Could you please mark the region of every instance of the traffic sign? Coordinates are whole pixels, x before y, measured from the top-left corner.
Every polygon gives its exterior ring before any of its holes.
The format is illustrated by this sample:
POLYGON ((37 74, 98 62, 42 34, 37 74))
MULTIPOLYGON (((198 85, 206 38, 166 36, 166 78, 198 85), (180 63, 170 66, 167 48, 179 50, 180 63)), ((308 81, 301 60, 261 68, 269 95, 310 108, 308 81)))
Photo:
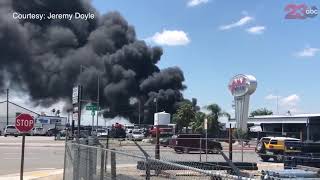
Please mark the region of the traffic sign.
POLYGON ((78 113, 76 112, 77 113, 73 113, 72 118, 74 120, 78 120, 78 113))
POLYGON ((73 89, 72 98, 72 104, 77 104, 78 103, 79 91, 79 87, 77 86, 76 85, 73 89))
POLYGON ((96 111, 101 109, 96 107, 98 106, 94 105, 87 105, 86 108, 86 110, 96 111))
POLYGON ((15 126, 18 131, 22 133, 25 133, 30 131, 34 126, 34 118, 29 114, 21 114, 16 117, 15 126))
POLYGON ((28 114, 24 113, 26 114, 21 114, 16 117, 15 126, 18 131, 22 133, 22 145, 21 158, 20 175, 20 179, 23 179, 24 161, 24 157, 25 141, 25 133, 31 131, 34 126, 34 118, 29 114, 28 114))

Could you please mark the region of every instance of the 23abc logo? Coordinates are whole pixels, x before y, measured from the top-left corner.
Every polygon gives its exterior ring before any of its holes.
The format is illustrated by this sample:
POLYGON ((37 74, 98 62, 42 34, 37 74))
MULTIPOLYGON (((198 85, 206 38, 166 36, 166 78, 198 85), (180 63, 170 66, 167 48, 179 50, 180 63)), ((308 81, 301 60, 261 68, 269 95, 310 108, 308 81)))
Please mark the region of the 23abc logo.
POLYGON ((288 4, 285 8, 284 10, 287 12, 288 12, 285 17, 285 19, 301 19, 312 18, 318 15, 318 10, 316 6, 314 6, 308 7, 307 5, 303 4, 288 4))

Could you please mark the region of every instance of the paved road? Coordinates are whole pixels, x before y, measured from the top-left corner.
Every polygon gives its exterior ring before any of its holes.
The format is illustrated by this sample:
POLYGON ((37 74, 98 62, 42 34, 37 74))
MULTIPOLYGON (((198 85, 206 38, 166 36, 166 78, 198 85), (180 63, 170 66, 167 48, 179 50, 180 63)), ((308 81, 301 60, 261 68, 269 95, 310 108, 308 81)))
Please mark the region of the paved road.
MULTIPOLYGON (((27 136, 26 139, 25 162, 25 171, 37 171, 47 169, 63 169, 64 151, 64 141, 54 141, 52 137, 37 137, 27 136)), ((0 175, 10 174, 19 172, 20 167, 21 145, 21 137, 6 137, 0 136, 0 175)), ((161 159, 169 161, 200 161, 200 156, 199 152, 192 152, 189 154, 176 154, 171 148, 165 147, 161 147, 161 159)), ((268 163, 262 163, 254 151, 249 149, 245 149, 243 157, 244 161, 249 162, 256 162, 269 166, 279 165, 280 164, 268 163)), ((117 154, 117 165, 136 165, 137 161, 141 161, 142 159, 117 154)), ((143 156, 143 153, 133 144, 125 146, 121 146, 114 144, 112 148, 136 155, 143 156)), ((201 154, 201 160, 205 161, 207 156, 207 161, 225 161, 221 155, 213 154, 208 154, 208 156, 201 154)), ((154 145, 145 145, 141 147, 150 155, 154 158, 154 145)), ((234 161, 241 161, 241 155, 240 151, 233 154, 234 161)))
MULTIPOLYGON (((49 169, 63 169, 64 151, 64 141, 54 141, 52 137, 40 137, 26 136, 25 163, 25 171, 35 171, 49 169)), ((19 173, 20 169, 21 145, 22 137, 6 137, 0 136, 0 175, 10 174, 15 173, 19 173)))

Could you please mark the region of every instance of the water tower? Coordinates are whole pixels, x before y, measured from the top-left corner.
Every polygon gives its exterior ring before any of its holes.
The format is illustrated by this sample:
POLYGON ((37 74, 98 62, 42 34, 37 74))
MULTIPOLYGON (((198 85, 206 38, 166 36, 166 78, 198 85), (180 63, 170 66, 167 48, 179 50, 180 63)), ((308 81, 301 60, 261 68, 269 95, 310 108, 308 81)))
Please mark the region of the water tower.
POLYGON ((251 75, 246 75, 241 74, 234 76, 230 81, 228 87, 231 93, 234 97, 235 107, 235 112, 236 128, 241 130, 245 132, 247 131, 247 127, 248 115, 249 105, 250 95, 252 95, 255 91, 257 87, 257 81, 255 77, 251 75))

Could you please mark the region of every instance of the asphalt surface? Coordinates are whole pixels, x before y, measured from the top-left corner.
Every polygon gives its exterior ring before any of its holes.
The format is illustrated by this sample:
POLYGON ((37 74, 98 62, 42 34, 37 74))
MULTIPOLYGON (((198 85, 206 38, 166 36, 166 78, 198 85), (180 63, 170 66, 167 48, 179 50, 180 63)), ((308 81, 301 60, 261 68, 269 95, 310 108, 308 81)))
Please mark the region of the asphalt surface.
MULTIPOLYGON (((54 137, 40 137, 26 136, 25 163, 24 162, 25 172, 34 171, 56 169, 63 169, 64 157, 64 147, 65 149, 64 141, 54 141, 54 137)), ((6 137, 0 136, 0 175, 12 174, 20 172, 21 145, 22 137, 6 137)), ((196 162, 201 160, 203 162, 208 161, 212 162, 217 161, 225 162, 224 158, 219 154, 205 154, 194 151, 189 154, 178 154, 171 148, 165 147, 161 147, 160 156, 162 160, 171 161, 194 161, 196 162)), ((110 144, 110 147, 123 152, 133 155, 132 156, 116 154, 117 166, 125 166, 129 165, 131 166, 136 165, 138 161, 144 160, 144 153, 132 142, 122 142, 122 144, 116 141, 110 144), (135 156, 139 156, 143 158, 135 157, 135 156)), ((253 148, 245 148, 243 155, 243 161, 248 162, 256 162, 268 168, 270 167, 281 166, 281 164, 272 162, 268 163, 262 162, 255 152, 253 148)), ((153 158, 154 156, 155 146, 147 143, 140 143, 142 149, 153 158)), ((236 148, 233 154, 233 161, 242 161, 241 150, 236 148)), ((228 156, 227 147, 224 145, 224 151, 227 157, 228 156)))
MULTIPOLYGON (((64 151, 64 141, 54 141, 53 137, 40 137, 26 136, 24 172, 33 171, 45 170, 56 169, 63 169, 64 151)), ((21 148, 22 137, 8 137, 0 136, 0 175, 12 174, 20 172, 21 148)))
MULTIPOLYGON (((192 151, 188 154, 180 153, 176 153, 172 148, 160 146, 160 158, 164 160, 173 161, 206 161, 204 160, 211 161, 225 161, 221 154, 206 154, 203 152, 196 151, 192 151)), ((244 161, 245 162, 259 162, 261 161, 257 154, 256 154, 254 150, 254 146, 248 147, 243 147, 243 157, 242 154, 241 147, 233 147, 233 161, 238 162, 244 161)), ((129 141, 121 142, 114 141, 110 143, 109 148, 113 148, 127 153, 136 155, 140 156, 144 156, 144 154, 134 143, 129 141)), ((147 143, 137 142, 140 146, 149 156, 154 157, 155 155, 155 145, 147 143)), ((228 146, 223 144, 223 151, 228 158, 229 155, 228 150, 228 146)))

